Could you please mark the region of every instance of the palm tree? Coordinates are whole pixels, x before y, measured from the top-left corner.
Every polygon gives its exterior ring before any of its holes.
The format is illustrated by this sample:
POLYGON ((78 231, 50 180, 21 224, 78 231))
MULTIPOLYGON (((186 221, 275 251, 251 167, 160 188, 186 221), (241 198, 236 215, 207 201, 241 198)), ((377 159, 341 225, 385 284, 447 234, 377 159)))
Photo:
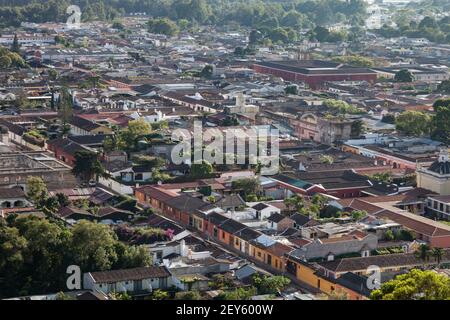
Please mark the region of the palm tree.
POLYGON ((421 260, 423 261, 424 266, 429 261, 430 253, 430 247, 427 245, 422 243, 416 253, 416 257, 421 260))
POLYGON ((442 259, 444 252, 442 248, 433 248, 431 254, 435 259, 439 267, 442 260, 442 259))

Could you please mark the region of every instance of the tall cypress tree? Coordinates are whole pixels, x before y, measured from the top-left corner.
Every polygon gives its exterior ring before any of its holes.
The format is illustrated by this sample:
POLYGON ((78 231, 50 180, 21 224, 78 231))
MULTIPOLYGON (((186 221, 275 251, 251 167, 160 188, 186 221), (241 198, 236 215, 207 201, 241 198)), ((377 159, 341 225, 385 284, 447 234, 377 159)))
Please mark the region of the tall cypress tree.
POLYGON ((16 53, 20 53, 20 43, 19 45, 17 34, 15 34, 14 37, 13 42, 11 47, 11 51, 16 53))

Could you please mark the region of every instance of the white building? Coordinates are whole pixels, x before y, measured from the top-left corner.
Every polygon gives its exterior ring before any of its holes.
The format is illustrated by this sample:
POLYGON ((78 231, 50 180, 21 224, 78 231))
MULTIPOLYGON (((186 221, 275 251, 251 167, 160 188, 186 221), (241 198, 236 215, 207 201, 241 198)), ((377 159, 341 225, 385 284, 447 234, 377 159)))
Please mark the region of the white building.
POLYGON ((142 267, 138 268, 117 270, 98 272, 93 272, 85 273, 83 279, 83 285, 84 289, 98 291, 107 294, 115 292, 120 293, 139 294, 150 293, 154 290, 159 289, 167 289, 173 285, 172 275, 165 266, 159 267, 153 266, 151 267, 142 267))
POLYGON ((254 203, 250 206, 250 210, 253 212, 256 219, 261 220, 267 219, 269 217, 273 214, 277 213, 281 213, 280 209, 276 207, 266 203, 258 202, 259 203, 254 203))

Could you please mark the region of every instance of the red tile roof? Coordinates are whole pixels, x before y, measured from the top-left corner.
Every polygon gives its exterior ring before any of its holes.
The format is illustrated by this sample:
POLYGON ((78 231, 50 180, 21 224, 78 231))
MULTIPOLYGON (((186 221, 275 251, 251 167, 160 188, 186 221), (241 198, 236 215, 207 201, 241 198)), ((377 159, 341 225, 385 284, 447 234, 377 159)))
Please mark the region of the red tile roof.
POLYGON ((388 210, 383 210, 377 214, 377 217, 387 218, 408 228, 418 233, 432 237, 441 236, 450 236, 450 227, 438 222, 405 211, 401 212, 395 212, 388 210))

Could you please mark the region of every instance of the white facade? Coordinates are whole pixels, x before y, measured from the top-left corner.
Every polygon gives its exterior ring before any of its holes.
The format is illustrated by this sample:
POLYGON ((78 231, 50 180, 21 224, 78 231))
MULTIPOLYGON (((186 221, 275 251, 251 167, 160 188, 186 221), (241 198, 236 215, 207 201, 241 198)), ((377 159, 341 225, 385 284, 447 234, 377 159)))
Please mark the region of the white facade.
POLYGON ((151 292, 157 289, 166 289, 170 287, 173 282, 172 277, 166 278, 151 278, 139 280, 120 281, 116 282, 108 283, 95 282, 94 278, 92 277, 91 273, 85 273, 83 277, 83 288, 87 290, 92 290, 102 292, 106 294, 115 293, 113 292, 122 293, 124 292, 133 293, 146 291, 151 292))

